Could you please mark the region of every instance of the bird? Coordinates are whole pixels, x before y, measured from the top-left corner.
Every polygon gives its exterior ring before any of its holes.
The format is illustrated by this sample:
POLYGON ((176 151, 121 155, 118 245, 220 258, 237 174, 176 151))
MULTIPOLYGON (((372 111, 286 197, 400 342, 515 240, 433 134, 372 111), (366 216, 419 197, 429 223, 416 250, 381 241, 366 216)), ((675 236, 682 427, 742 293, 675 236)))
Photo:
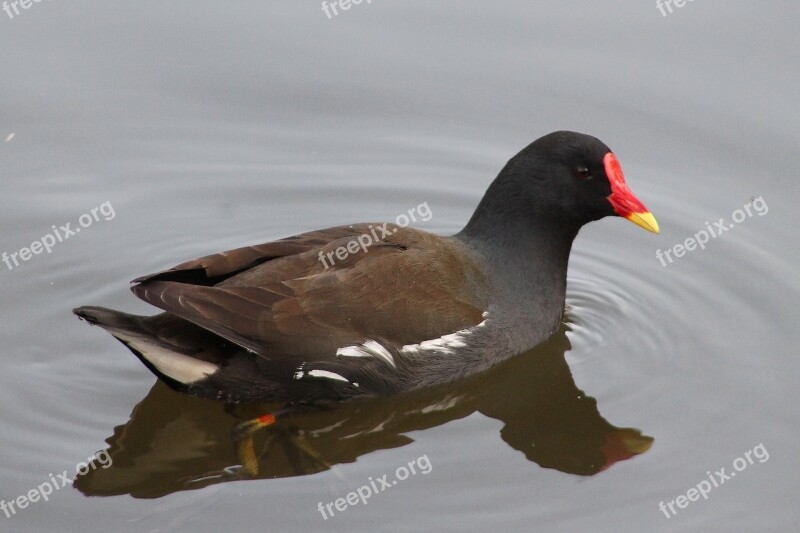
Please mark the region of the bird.
MULTIPOLYGON (((156 376, 177 391, 227 402, 283 402, 287 405, 315 405, 402 393, 458 380, 480 372, 542 343, 560 329, 565 306, 568 262, 572 244, 582 226, 608 216, 620 216, 653 233, 660 233, 655 217, 630 191, 615 153, 596 137, 571 131, 556 131, 531 142, 503 166, 461 231, 447 237, 391 223, 359 223, 323 229, 202 257, 131 281, 134 295, 164 311, 154 316, 138 316, 97 306, 85 306, 72 310, 78 317, 105 330, 129 348, 156 376)), ((273 424, 274 415, 264 415, 255 425, 273 424)))

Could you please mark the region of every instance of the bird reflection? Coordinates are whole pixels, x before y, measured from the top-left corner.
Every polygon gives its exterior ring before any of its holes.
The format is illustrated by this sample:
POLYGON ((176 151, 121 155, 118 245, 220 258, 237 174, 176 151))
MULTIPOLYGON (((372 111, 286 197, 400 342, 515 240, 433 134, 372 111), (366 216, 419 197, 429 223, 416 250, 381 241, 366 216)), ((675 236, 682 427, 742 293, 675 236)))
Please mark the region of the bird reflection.
POLYGON ((155 498, 176 492, 244 478, 272 478, 310 475, 338 464, 349 463, 370 452, 403 446, 413 441, 407 433, 433 427, 479 412, 504 423, 499 437, 539 466, 581 476, 593 475, 649 449, 654 440, 635 429, 614 427, 599 414, 595 400, 576 387, 564 355, 570 346, 565 325, 549 341, 486 372, 459 382, 391 397, 359 400, 324 409, 300 410, 279 419, 277 423, 256 434, 248 445, 254 464, 243 469, 242 445, 232 437, 235 427, 244 420, 280 409, 282 405, 233 406, 180 394, 158 381, 145 398, 135 407, 128 422, 118 427, 107 441, 113 462, 109 468, 96 468, 77 478, 74 485, 86 495, 97 496, 128 494, 140 498, 155 498))

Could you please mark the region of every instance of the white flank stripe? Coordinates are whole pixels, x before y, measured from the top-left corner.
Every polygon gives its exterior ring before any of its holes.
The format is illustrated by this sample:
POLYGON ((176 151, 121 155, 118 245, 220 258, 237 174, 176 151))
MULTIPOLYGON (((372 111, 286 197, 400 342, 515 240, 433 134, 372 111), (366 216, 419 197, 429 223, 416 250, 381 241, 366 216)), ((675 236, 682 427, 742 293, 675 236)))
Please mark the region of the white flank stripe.
POLYGON ((370 357, 373 355, 362 348, 364 347, 356 345, 357 346, 350 346, 344 347, 337 349, 336 355, 344 357, 370 357))
POLYGON ((336 353, 337 356, 348 357, 374 357, 382 360, 394 367, 396 366, 392 354, 382 345, 376 341, 370 340, 363 344, 339 348, 336 353))
POLYGON ((376 341, 370 340, 363 344, 365 349, 375 356, 382 359, 395 368, 395 362, 393 357, 391 353, 382 345, 376 341))
POLYGON ((318 378, 332 379, 349 383, 349 380, 339 374, 332 372, 324 370, 312 370, 308 372, 308 376, 318 378))
POLYGON ((401 352, 405 353, 436 352, 443 354, 455 354, 454 350, 458 348, 463 348, 467 346, 465 340, 478 328, 485 327, 486 321, 485 320, 473 327, 455 332, 438 338, 424 341, 418 344, 410 345, 406 345, 401 348, 401 352))

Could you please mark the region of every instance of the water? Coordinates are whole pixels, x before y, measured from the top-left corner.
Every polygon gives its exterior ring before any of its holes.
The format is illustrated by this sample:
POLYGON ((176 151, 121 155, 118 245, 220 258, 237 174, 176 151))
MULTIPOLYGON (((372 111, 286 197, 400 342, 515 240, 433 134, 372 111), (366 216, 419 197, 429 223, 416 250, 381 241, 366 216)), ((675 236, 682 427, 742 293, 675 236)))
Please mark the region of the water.
POLYGON ((798 238, 798 47, 796 3, 691 2, 664 17, 652 3, 552 4, 418 1, 361 3, 329 20, 316 2, 227 5, 214 2, 35 3, 12 19, 0 11, 2 196, 0 202, 1 251, 16 252, 105 204, 112 206, 73 236, 11 269, 0 263, 4 356, 0 365, 0 498, 8 502, 67 471, 69 479, 93 453, 110 448, 113 464, 69 485, 1 520, 3 530, 164 531, 216 530, 451 531, 584 531, 787 531, 797 522, 797 364, 798 238), (130 279, 208 253, 354 221, 389 220, 426 201, 434 216, 417 227, 442 234, 458 231, 505 160, 531 140, 557 128, 596 134, 616 151, 632 189, 657 216, 663 233, 656 237, 618 219, 586 226, 574 245, 569 275, 567 326, 548 343, 472 380, 404 397, 299 415, 255 446, 262 454, 256 479, 242 479, 230 429, 252 411, 181 396, 161 385, 127 350, 101 331, 76 321, 69 309, 91 303, 145 314, 154 311, 125 290, 130 279), (317 508, 411 464, 417 473, 325 519, 317 508), (733 228, 670 263, 656 257, 720 219, 733 228), (680 509, 677 499, 721 469, 736 475, 680 509), (750 202, 751 215, 732 225, 733 213, 750 202))

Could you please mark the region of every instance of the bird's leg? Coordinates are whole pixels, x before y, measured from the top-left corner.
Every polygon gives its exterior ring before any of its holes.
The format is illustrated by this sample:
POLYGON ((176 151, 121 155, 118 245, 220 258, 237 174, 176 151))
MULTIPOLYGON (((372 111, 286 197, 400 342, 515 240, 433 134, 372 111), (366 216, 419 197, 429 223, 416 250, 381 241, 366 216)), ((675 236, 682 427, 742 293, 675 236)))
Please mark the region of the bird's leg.
MULTIPOLYGON (((279 410, 256 417, 238 424, 233 431, 233 437, 235 441, 237 453, 243 472, 255 477, 259 472, 258 455, 255 450, 254 436, 261 430, 275 425, 278 420, 302 411, 309 407, 290 405, 279 410)), ((295 434, 291 430, 286 433, 291 447, 300 452, 310 459, 315 468, 327 469, 331 467, 330 463, 323 459, 321 455, 313 449, 303 436, 295 434)), ((276 435, 271 430, 266 442, 271 443, 276 435)), ((287 455, 294 456, 295 460, 300 459, 287 448, 287 455)), ((269 447, 265 445, 262 452, 269 447)), ((282 432, 286 428, 281 428, 282 432)))
POLYGON ((245 472, 252 476, 256 476, 259 470, 258 463, 258 459, 254 449, 254 434, 263 429, 276 423, 278 413, 268 413, 241 423, 236 426, 233 431, 233 437, 236 443, 237 451, 237 455, 245 472))
POLYGON ((308 458, 315 469, 322 470, 330 469, 332 465, 325 459, 312 447, 303 434, 295 432, 292 432, 287 435, 289 443, 286 448, 287 454, 291 459, 295 470, 298 474, 303 473, 309 473, 300 467, 300 458, 296 452, 300 452, 308 458))
MULTIPOLYGON (((254 448, 254 436, 261 430, 274 425, 278 420, 302 410, 295 405, 287 405, 279 410, 256 417, 238 424, 233 430, 233 438, 236 444, 237 451, 237 455, 245 472, 253 476, 257 475, 259 470, 258 461, 258 457, 254 448)), ((268 442, 272 441, 269 437, 268 442)))

